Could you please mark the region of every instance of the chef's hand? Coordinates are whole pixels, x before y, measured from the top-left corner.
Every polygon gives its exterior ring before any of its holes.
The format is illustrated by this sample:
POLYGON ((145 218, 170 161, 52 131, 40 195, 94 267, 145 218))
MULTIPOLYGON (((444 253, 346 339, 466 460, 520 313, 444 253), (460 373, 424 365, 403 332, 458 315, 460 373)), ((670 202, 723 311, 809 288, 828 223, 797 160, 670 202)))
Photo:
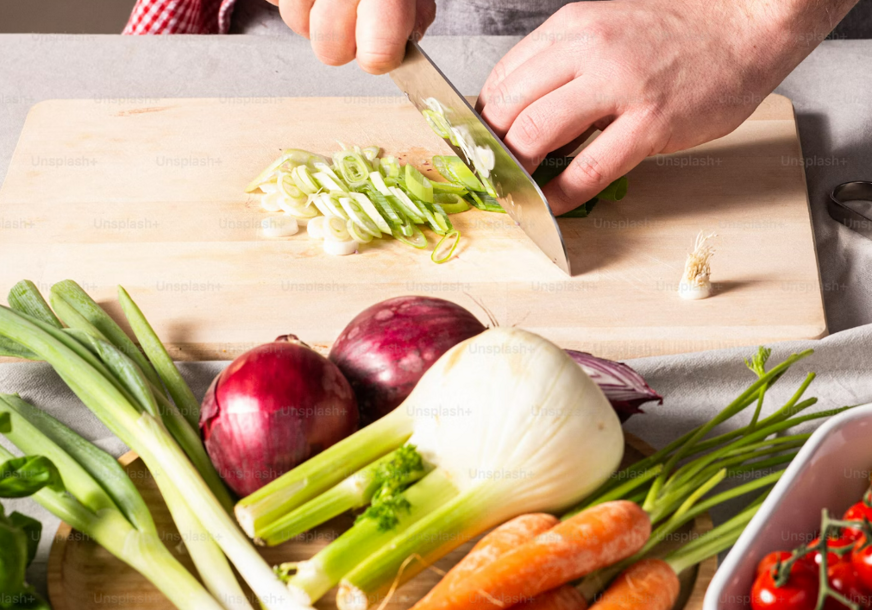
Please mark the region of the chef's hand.
POLYGON ((604 131, 545 190, 556 215, 576 208, 650 155, 679 151, 728 134, 743 122, 759 104, 831 30, 857 0, 615 0, 604 2, 579 2, 565 6, 511 50, 495 67, 482 90, 478 110, 530 171, 541 163, 547 153, 574 142, 581 143, 597 129, 604 131))
POLYGON ((346 64, 356 58, 361 68, 373 74, 381 74, 398 67, 404 56, 406 42, 411 36, 419 40, 434 20, 436 12, 435 0, 268 0, 273 4, 278 5, 284 22, 297 33, 310 39, 315 54, 323 63, 336 66, 346 64))

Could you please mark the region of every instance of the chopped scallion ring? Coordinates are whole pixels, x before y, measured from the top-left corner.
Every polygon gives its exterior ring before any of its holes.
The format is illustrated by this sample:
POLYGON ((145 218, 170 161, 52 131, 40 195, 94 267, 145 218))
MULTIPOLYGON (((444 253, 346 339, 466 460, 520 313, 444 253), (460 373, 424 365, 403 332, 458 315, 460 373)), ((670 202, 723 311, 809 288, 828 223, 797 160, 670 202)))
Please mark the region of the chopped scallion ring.
POLYGON ((318 171, 313 174, 314 180, 324 189, 330 192, 335 192, 344 193, 347 189, 328 174, 322 171, 318 171))
POLYGON ((399 176, 401 168, 397 159, 392 156, 382 157, 379 169, 386 178, 395 178, 399 176))
POLYGON ((368 179, 371 169, 366 159, 360 152, 352 150, 344 150, 335 153, 333 157, 334 163, 339 172, 348 184, 353 187, 358 187, 364 185, 368 179))
POLYGON ((325 235, 327 219, 327 216, 317 216, 308 222, 307 227, 307 233, 310 238, 317 239, 323 239, 325 235))
POLYGON ((396 201, 402 206, 401 209, 415 224, 420 224, 424 222, 424 219, 421 215, 417 207, 411 199, 398 187, 390 187, 390 191, 396 201))
POLYGON ((376 238, 381 237, 381 232, 377 226, 366 214, 360 205, 355 201, 350 198, 342 197, 339 202, 343 209, 347 214, 350 222, 358 226, 360 231, 362 231, 372 238, 376 238))
POLYGON ((471 207, 467 201, 459 195, 451 193, 436 193, 434 196, 434 204, 443 210, 447 214, 454 214, 464 212, 470 209, 471 207))
POLYGON ((460 241, 460 232, 455 229, 444 235, 437 244, 431 254, 431 261, 437 264, 441 264, 446 262, 452 258, 460 241), (437 258, 437 253, 445 242, 451 238, 455 238, 453 243, 448 251, 444 256, 437 258))
POLYGON ((428 203, 433 203, 433 187, 431 182, 412 165, 405 165, 405 186, 408 191, 417 198, 428 203))
POLYGON ((366 215, 376 226, 381 233, 391 234, 391 227, 370 199, 363 193, 352 192, 348 194, 358 204, 366 215))
POLYGON ((362 243, 370 243, 373 239, 373 235, 359 227, 353 220, 349 219, 347 222, 347 230, 353 240, 362 243))
POLYGON ((303 192, 296 185, 290 172, 285 172, 279 171, 276 184, 278 191, 299 204, 305 203, 307 198, 307 194, 303 192))
POLYGON ((362 153, 365 158, 371 163, 378 161, 378 156, 381 150, 379 146, 370 146, 362 149, 362 153))
POLYGON ((383 195, 388 196, 391 194, 389 188, 386 183, 382 175, 378 172, 371 172, 369 178, 372 184, 375 188, 379 192, 383 195))
POLYGON ((347 229, 347 222, 345 219, 335 216, 330 216, 324 226, 324 234, 325 240, 339 242, 351 240, 351 237, 347 229))
POLYGON ((266 218, 261 221, 260 234, 266 238, 277 238, 293 236, 299 231, 299 226, 297 220, 291 216, 281 215, 283 216, 275 216, 266 218))
POLYGON ((323 248, 326 253, 336 256, 343 256, 356 253, 358 244, 357 242, 349 238, 349 239, 342 241, 325 240, 323 244, 323 248))
POLYGON ((417 226, 411 224, 412 230, 411 235, 407 236, 400 232, 395 232, 394 237, 400 241, 418 249, 425 249, 428 244, 426 236, 423 233, 417 226))
POLYGON ((320 187, 315 181, 308 167, 304 165, 300 165, 293 169, 292 174, 294 182, 300 190, 307 194, 313 194, 319 191, 320 187))

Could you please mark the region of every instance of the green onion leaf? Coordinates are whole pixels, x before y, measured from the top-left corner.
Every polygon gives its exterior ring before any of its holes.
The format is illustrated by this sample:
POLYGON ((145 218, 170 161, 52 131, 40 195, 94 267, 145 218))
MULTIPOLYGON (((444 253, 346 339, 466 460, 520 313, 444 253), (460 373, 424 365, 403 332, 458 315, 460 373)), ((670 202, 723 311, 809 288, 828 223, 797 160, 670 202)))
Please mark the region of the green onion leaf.
POLYGON ((455 229, 444 235, 437 244, 431 255, 431 259, 434 263, 439 264, 445 263, 453 257, 460 240, 460 232, 455 229), (445 241, 451 239, 455 239, 447 253, 437 258, 437 254, 442 247, 445 241))

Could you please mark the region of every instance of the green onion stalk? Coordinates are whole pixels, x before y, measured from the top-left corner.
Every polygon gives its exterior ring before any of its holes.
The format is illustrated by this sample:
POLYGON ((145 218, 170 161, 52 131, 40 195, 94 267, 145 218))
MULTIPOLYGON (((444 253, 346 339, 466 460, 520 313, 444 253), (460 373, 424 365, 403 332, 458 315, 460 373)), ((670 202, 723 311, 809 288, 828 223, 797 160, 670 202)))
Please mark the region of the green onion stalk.
MULTIPOLYGON (((49 320, 34 318, 5 307, 0 308, 0 335, 22 346, 50 364, 71 389, 113 433, 140 455, 155 477, 181 530, 197 542, 191 551, 200 571, 210 574, 205 579, 227 607, 239 607, 247 604, 229 566, 217 551, 219 547, 235 566, 266 608, 293 608, 299 605, 237 527, 228 513, 229 495, 209 462, 196 435, 179 433, 191 425, 166 398, 161 384, 171 386, 180 379, 159 375, 144 356, 121 339, 120 330, 73 282, 65 282, 52 289, 54 310, 70 328, 60 329, 49 320)), ((122 301, 131 313, 129 296, 122 294, 122 301)), ((134 324, 141 332, 144 326, 134 317, 134 324)))
MULTIPOLYGON (((28 456, 38 452, 52 461, 60 471, 67 493, 46 487, 33 496, 38 503, 73 527, 89 536, 114 555, 144 575, 179 609, 198 609, 221 610, 232 606, 220 604, 173 556, 161 541, 145 502, 127 475, 115 460, 52 418, 13 395, 0 395, 0 413, 10 418, 12 426, 4 435, 28 456)), ((12 459, 13 455, 0 446, 0 462, 12 459)))

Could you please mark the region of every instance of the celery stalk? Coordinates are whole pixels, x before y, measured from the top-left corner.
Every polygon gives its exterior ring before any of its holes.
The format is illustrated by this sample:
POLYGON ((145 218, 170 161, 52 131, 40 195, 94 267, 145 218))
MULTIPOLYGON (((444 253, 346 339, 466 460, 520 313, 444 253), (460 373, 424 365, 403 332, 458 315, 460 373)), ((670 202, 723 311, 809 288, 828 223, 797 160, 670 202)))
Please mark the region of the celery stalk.
POLYGON ((504 520, 505 516, 496 509, 512 495, 509 487, 477 487, 461 493, 421 519, 360 563, 343 578, 337 598, 337 604, 340 610, 366 610, 371 604, 381 602, 394 584, 401 585, 422 571, 437 559, 504 520))
POLYGON ((436 510, 458 494, 457 488, 442 470, 435 470, 413 485, 400 495, 408 502, 408 511, 399 511, 394 529, 385 530, 377 519, 361 519, 350 529, 308 561, 300 563, 295 574, 288 583, 290 590, 296 588, 305 592, 311 602, 315 602, 340 581, 343 577, 373 554, 383 548, 392 546, 394 540, 401 538, 403 533, 416 523, 436 510))
MULTIPOLYGON (((396 459, 400 450, 388 454, 347 478, 334 487, 283 517, 263 530, 260 536, 264 543, 271 546, 283 542, 301 534, 349 510, 362 507, 368 504, 381 485, 380 476, 383 470, 391 467, 396 459)), ((425 468, 402 473, 402 484, 408 484, 425 476, 425 468)))
POLYGON ((281 477, 240 501, 235 508, 236 517, 243 530, 252 538, 259 542, 265 530, 289 513, 334 486, 353 473, 404 444, 412 435, 412 420, 403 409, 398 409, 303 463, 281 477))

